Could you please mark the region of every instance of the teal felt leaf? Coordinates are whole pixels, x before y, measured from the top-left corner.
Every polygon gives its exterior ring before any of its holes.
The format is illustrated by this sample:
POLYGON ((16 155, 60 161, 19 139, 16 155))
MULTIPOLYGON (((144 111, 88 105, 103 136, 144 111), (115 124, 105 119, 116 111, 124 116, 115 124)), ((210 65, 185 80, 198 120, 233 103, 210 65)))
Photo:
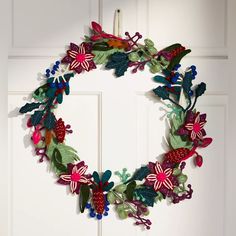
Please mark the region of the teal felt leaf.
POLYGON ((99 172, 94 171, 92 176, 93 176, 94 181, 95 181, 98 185, 100 181, 100 177, 98 173, 99 172))
POLYGON ((72 77, 74 77, 74 73, 68 73, 63 76, 66 80, 66 81, 70 81, 68 80, 72 77))
POLYGON ((46 93, 46 96, 49 98, 54 98, 55 96, 55 95, 57 88, 49 88, 46 93))
POLYGON ((66 173, 67 172, 67 168, 66 166, 62 164, 62 158, 61 154, 57 148, 55 148, 52 155, 51 160, 51 161, 53 165, 56 170, 57 175, 58 174, 62 173, 66 173))
POLYGON ((63 101, 63 94, 61 93, 60 92, 57 96, 57 101, 60 105, 63 101))
POLYGON ((113 173, 109 170, 107 170, 103 173, 102 178, 101 180, 103 184, 107 182, 108 182, 108 181, 110 178, 112 174, 113 173))
POLYGON ((160 86, 153 90, 153 91, 155 94, 156 95, 162 99, 164 100, 169 99, 169 92, 167 91, 166 90, 164 87, 160 86))
POLYGON ((104 187, 103 186, 103 190, 107 192, 111 190, 113 188, 114 184, 114 182, 110 182, 109 184, 104 187))
POLYGON ((44 111, 35 111, 33 115, 31 115, 31 122, 33 126, 34 126, 38 125, 41 121, 44 113, 44 111))
POLYGON ((90 189, 88 185, 82 184, 80 188, 79 203, 80 208, 80 212, 83 213, 86 205, 89 199, 90 195, 90 189))
POLYGON ((134 191, 135 194, 137 195, 138 199, 139 200, 145 204, 149 206, 153 207, 154 203, 155 203, 155 199, 157 196, 158 195, 153 188, 145 187, 141 188, 139 188, 134 191))
POLYGON ((205 93, 206 89, 206 84, 202 82, 203 83, 200 83, 197 87, 195 91, 196 97, 199 97, 205 93))
POLYGON ((54 114, 55 113, 53 113, 50 111, 49 111, 46 116, 45 121, 44 119, 44 124, 45 128, 47 128, 49 130, 53 129, 55 126, 56 122, 56 118, 54 114))
POLYGON ((105 67, 108 69, 115 69, 115 75, 118 77, 123 76, 126 71, 127 71, 128 67, 129 61, 128 57, 126 53, 118 52, 117 52, 113 54, 109 57, 109 60, 105 67))
POLYGON ((185 50, 181 52, 176 56, 172 59, 167 69, 167 70, 171 71, 175 65, 179 64, 182 58, 187 55, 187 54, 191 52, 191 50, 189 49, 187 50, 185 50))
POLYGON ((22 113, 26 113, 34 110, 35 109, 39 108, 41 104, 42 103, 36 103, 32 102, 34 103, 27 103, 22 107, 20 108, 19 112, 22 113))
POLYGON ((137 182, 133 181, 128 184, 125 192, 127 199, 131 201, 133 199, 134 191, 136 187, 136 183, 137 182))
POLYGON ((65 94, 68 95, 70 94, 70 87, 68 85, 65 89, 65 94))
POLYGON ((155 77, 154 75, 153 80, 158 83, 168 84, 169 82, 170 81, 166 80, 166 78, 162 76, 158 75, 156 76, 155 77))
POLYGON ((146 166, 144 166, 140 168, 135 171, 135 172, 131 178, 132 179, 129 179, 126 183, 130 182, 134 180, 138 180, 142 181, 150 172, 149 168, 146 166))

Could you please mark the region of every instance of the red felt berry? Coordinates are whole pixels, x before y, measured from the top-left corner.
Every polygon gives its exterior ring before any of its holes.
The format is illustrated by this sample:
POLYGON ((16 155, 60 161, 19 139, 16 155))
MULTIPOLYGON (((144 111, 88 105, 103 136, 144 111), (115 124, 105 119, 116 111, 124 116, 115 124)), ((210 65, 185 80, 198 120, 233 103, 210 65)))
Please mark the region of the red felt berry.
POLYGON ((54 130, 56 137, 57 141, 60 143, 62 143, 64 140, 66 132, 66 128, 63 120, 62 119, 61 117, 59 120, 57 120, 54 130))
POLYGON ((183 159, 189 154, 190 150, 187 148, 177 148, 179 149, 172 150, 165 154, 165 160, 168 160, 173 163, 180 163, 182 160, 183 159))
POLYGON ((105 196, 102 190, 94 190, 93 192, 92 199, 95 211, 99 214, 103 214, 105 207, 105 196))
POLYGON ((195 158, 195 165, 199 167, 201 167, 203 163, 203 159, 201 155, 197 155, 195 158))

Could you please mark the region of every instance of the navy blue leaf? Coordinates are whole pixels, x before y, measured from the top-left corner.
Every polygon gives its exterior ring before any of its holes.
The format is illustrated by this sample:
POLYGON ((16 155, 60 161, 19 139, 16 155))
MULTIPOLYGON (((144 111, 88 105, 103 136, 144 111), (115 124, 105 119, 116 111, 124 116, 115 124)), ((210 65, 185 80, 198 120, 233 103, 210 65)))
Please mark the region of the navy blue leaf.
POLYGON ((20 108, 19 112, 22 113, 26 113, 31 111, 40 107, 41 103, 27 103, 22 107, 20 108))
POLYGON ((155 199, 157 196, 158 195, 153 188, 145 187, 137 189, 134 192, 138 197, 140 201, 149 206, 153 207, 154 203, 155 203, 155 199))
POLYGON ((200 83, 197 87, 195 91, 196 97, 199 97, 205 93, 206 89, 206 84, 202 82, 203 83, 200 83))
POLYGON ((169 99, 169 93, 164 87, 160 86, 153 90, 153 91, 155 94, 156 95, 160 97, 160 98, 164 100, 169 99))
POLYGON ((145 166, 141 167, 142 168, 136 170, 136 171, 132 177, 132 178, 127 181, 126 183, 136 180, 138 180, 142 181, 150 172, 149 168, 146 166, 145 166))
POLYGON ((51 112, 48 112, 44 121, 44 125, 46 129, 47 128, 49 130, 53 129, 54 128, 56 123, 56 119, 55 115, 51 112))
POLYGON ((34 126, 38 125, 41 121, 44 113, 44 111, 35 111, 33 115, 31 117, 31 122, 33 126, 34 126))

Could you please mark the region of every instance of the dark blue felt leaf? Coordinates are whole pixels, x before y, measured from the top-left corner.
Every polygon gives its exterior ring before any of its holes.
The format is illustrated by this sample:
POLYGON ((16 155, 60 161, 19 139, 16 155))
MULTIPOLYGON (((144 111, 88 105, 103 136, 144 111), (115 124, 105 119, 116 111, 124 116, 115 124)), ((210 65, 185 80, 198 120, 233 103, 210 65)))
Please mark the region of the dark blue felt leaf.
POLYGON ((142 181, 150 172, 149 168, 146 166, 144 166, 136 170, 134 174, 131 179, 129 179, 126 183, 136 180, 138 180, 142 181))
POLYGON ((33 115, 31 117, 31 122, 33 126, 34 126, 38 125, 41 121, 44 113, 44 111, 35 111, 33 115))
POLYGON ((48 112, 44 121, 44 125, 46 129, 47 128, 49 130, 53 129, 55 127, 56 119, 55 115, 51 112, 48 112))
POLYGON ((205 93, 206 89, 206 84, 202 82, 203 83, 200 83, 197 87, 195 91, 196 97, 199 97, 205 93))
POLYGON ((156 95, 160 97, 160 98, 164 100, 169 99, 169 93, 164 87, 160 86, 153 90, 153 91, 155 94, 156 95))
POLYGON ((155 199, 157 196, 158 195, 153 188, 145 187, 141 188, 139 188, 134 191, 134 193, 138 196, 140 201, 149 206, 153 207, 154 203, 155 203, 155 199))
POLYGON ((42 103, 36 103, 32 102, 34 103, 27 103, 22 107, 20 108, 19 112, 22 113, 26 113, 34 110, 35 109, 39 108, 41 104, 42 103))
POLYGON ((128 57, 126 53, 116 52, 110 56, 109 60, 105 67, 108 69, 115 69, 115 75, 118 77, 123 76, 126 71, 127 71, 129 63, 129 61, 128 57))

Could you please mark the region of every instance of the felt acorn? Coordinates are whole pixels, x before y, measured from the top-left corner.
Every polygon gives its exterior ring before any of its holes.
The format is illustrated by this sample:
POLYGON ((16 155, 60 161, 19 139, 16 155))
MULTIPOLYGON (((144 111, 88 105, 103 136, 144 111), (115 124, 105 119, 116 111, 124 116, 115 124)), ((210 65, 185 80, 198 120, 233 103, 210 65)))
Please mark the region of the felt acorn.
POLYGON ((108 182, 111 176, 111 172, 112 171, 108 170, 103 173, 101 179, 100 177, 98 173, 99 172, 94 171, 93 176, 94 181, 92 186, 92 205, 88 207, 86 207, 90 209, 90 215, 91 217, 95 217, 95 215, 98 220, 102 219, 103 214, 104 216, 108 215, 108 213, 109 207, 108 209, 109 202, 107 201, 105 192, 107 192, 114 186, 114 182, 108 182))
POLYGON ((168 160, 173 163, 180 163, 188 154, 189 156, 190 150, 187 148, 177 148, 179 149, 172 150, 165 154, 165 160, 168 160))

